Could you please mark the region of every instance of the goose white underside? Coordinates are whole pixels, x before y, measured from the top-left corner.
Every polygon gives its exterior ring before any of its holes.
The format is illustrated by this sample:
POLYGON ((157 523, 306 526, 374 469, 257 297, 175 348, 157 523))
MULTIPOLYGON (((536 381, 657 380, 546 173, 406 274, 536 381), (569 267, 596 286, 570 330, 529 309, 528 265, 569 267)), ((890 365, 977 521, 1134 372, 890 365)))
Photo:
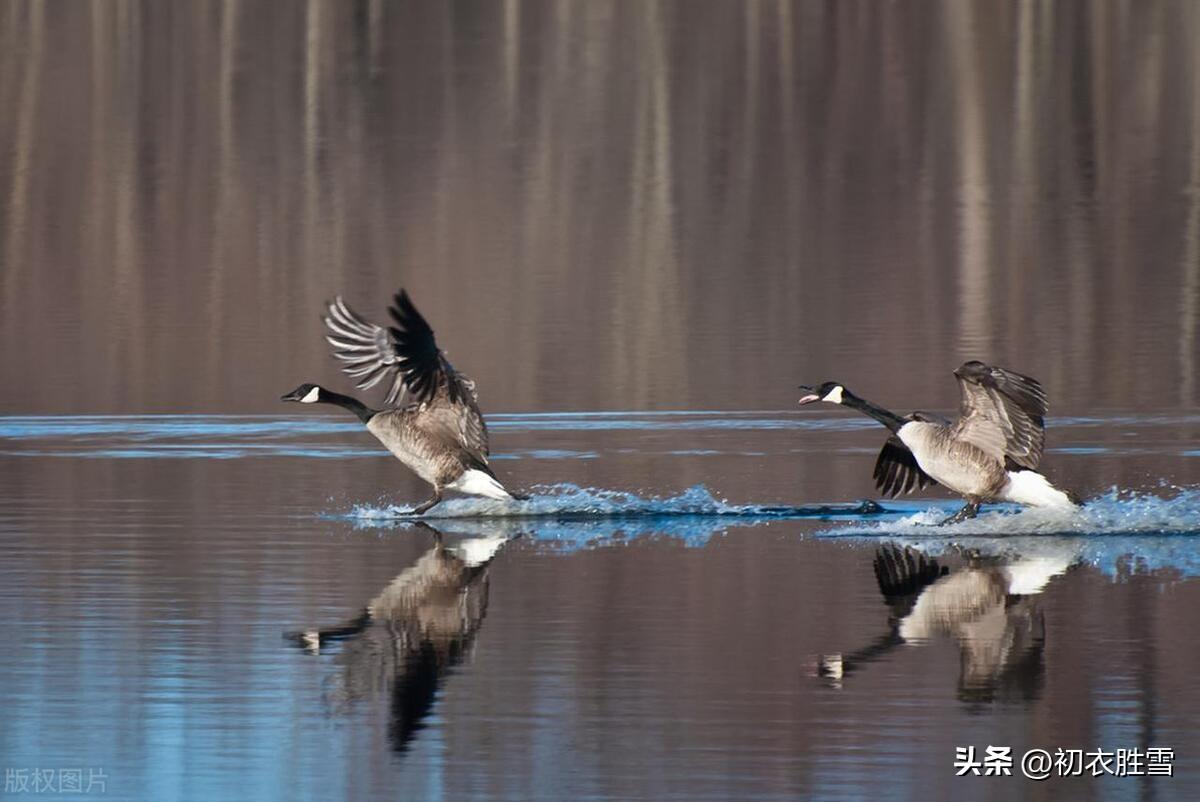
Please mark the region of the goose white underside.
POLYGON ((477 469, 468 469, 459 478, 447 485, 448 488, 462 493, 481 496, 501 500, 513 499, 512 497, 496 479, 485 472, 477 469))
POLYGON ((449 551, 462 560, 465 565, 472 568, 488 563, 508 539, 504 535, 478 538, 470 538, 450 547, 449 551))
POLYGON ((1008 580, 1008 595, 1032 595, 1041 593, 1052 578, 1064 574, 1075 562, 1077 555, 1074 551, 1061 554, 1018 559, 1002 568, 1008 580))
POLYGON ((1009 481, 1000 495, 1003 500, 1037 507, 1073 508, 1076 506, 1067 493, 1054 487, 1045 476, 1034 471, 1008 471, 1009 481))

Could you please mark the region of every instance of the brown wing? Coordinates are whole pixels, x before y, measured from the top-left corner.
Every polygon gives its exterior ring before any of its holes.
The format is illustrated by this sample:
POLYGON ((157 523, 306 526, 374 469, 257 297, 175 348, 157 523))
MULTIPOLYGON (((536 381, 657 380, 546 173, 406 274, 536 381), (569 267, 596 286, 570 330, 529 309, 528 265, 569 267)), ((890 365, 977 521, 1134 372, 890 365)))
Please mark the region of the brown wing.
POLYGON ((995 458, 1018 467, 1036 469, 1042 456, 1044 445, 1044 417, 1047 411, 1046 396, 1040 384, 1032 378, 1000 368, 990 367, 977 362, 968 362, 956 372, 961 394, 961 418, 955 426, 955 436, 978 447, 995 458))
POLYGON ((1044 418, 1048 411, 1047 397, 1043 388, 1034 378, 993 366, 983 382, 996 396, 1010 424, 1011 432, 1006 442, 1006 456, 1018 466, 1033 469, 1037 468, 1043 455, 1045 434, 1044 418))
POLYGON ((476 405, 473 392, 461 403, 450 403, 447 395, 440 395, 420 409, 419 414, 413 415, 411 420, 430 440, 449 448, 460 449, 474 462, 488 466, 489 448, 487 427, 476 405))
POLYGON ((392 381, 384 402, 390 407, 399 406, 405 399, 425 404, 442 395, 455 403, 477 404, 473 382, 458 374, 437 346, 433 330, 413 304, 406 291, 401 290, 395 296, 389 311, 396 325, 387 328, 368 322, 348 307, 340 297, 328 305, 325 322, 330 331, 326 338, 335 349, 335 357, 346 363, 343 368, 362 389, 370 388, 388 376, 392 381))

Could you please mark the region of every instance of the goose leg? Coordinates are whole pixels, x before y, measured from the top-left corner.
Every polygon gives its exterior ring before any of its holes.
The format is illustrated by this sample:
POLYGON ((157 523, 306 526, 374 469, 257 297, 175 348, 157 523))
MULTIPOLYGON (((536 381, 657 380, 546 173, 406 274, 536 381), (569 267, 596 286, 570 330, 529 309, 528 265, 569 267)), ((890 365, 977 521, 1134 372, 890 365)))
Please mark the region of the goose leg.
POLYGON ((980 506, 980 502, 976 501, 968 501, 966 505, 953 515, 941 521, 939 525, 945 525, 957 523, 969 519, 975 518, 978 513, 980 506))
POLYGON ((410 515, 421 515, 442 501, 442 489, 435 485, 433 497, 411 510, 410 515))
POLYGON ((440 546, 443 541, 442 533, 437 529, 423 521, 417 521, 413 523, 413 527, 427 532, 432 536, 435 546, 440 546))

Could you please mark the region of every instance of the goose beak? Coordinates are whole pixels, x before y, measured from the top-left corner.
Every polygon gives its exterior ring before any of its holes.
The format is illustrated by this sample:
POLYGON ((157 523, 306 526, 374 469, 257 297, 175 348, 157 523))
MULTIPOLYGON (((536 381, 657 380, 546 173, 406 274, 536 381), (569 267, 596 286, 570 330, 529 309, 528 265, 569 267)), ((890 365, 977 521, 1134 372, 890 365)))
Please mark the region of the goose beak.
POLYGON ((280 400, 285 402, 290 401, 299 402, 303 397, 300 392, 300 388, 299 388, 281 396, 280 400))
POLYGON ((804 405, 819 401, 821 397, 810 387, 802 385, 798 388, 806 392, 798 401, 799 405, 804 405))

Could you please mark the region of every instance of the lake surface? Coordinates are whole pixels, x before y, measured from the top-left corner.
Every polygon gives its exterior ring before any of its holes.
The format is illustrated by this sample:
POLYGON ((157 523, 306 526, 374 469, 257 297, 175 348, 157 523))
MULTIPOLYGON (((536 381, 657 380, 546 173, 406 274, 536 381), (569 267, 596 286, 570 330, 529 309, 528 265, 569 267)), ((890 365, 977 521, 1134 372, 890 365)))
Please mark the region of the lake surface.
POLYGON ((1200 6, 1190 3, 15 3, 0 8, 0 764, 7 798, 63 796, 63 773, 78 768, 112 799, 1194 799, 1200 796, 1200 6), (341 294, 367 317, 381 319, 391 291, 406 285, 457 366, 477 381, 504 482, 533 496, 514 506, 455 497, 421 525, 402 515, 428 491, 350 418, 278 403, 279 395, 308 380, 346 391, 319 321, 323 300, 341 294), (1089 501, 1080 513, 989 508, 974 522, 932 526, 960 503, 939 492, 879 500, 870 475, 884 432, 872 421, 829 407, 796 407, 797 384, 834 379, 901 413, 917 408, 951 413, 958 402, 951 370, 975 357, 1039 377, 1050 394, 1045 470, 1089 501), (956 777, 956 749, 1172 749, 1174 776, 956 777), (52 771, 59 791, 35 788, 33 771, 52 771))

